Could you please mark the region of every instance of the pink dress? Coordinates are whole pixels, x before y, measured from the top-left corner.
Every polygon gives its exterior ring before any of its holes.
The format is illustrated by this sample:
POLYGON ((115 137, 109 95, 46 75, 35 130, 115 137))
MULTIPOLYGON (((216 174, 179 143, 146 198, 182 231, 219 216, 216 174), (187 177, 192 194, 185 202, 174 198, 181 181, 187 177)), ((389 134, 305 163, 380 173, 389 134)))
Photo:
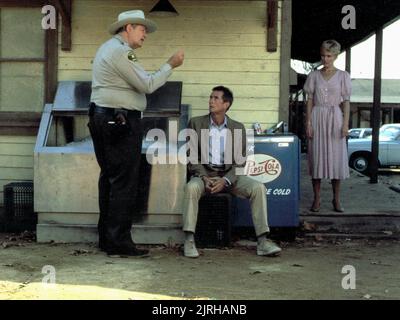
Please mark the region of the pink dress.
POLYGON ((313 179, 344 179, 349 177, 348 157, 347 152, 346 138, 342 138, 341 133, 343 122, 343 114, 339 104, 345 100, 350 100, 351 90, 351 81, 350 76, 347 72, 339 70, 327 81, 323 77, 320 71, 317 70, 310 73, 304 86, 304 90, 313 101, 313 105, 311 117, 311 123, 313 130, 313 138, 308 140, 308 149, 309 171, 313 179))

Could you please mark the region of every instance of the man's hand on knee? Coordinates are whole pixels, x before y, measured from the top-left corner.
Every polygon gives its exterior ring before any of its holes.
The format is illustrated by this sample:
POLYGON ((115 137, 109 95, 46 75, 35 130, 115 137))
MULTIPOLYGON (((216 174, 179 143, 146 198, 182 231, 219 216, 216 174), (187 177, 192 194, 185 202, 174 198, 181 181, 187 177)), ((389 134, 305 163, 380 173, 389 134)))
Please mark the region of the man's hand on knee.
POLYGON ((211 189, 210 193, 212 194, 220 192, 224 190, 226 186, 226 182, 227 183, 225 179, 219 177, 217 178, 213 178, 212 181, 211 189))
POLYGON ((202 179, 204 183, 205 189, 205 190, 207 193, 211 193, 211 189, 213 184, 213 180, 209 177, 207 176, 203 176, 202 179))

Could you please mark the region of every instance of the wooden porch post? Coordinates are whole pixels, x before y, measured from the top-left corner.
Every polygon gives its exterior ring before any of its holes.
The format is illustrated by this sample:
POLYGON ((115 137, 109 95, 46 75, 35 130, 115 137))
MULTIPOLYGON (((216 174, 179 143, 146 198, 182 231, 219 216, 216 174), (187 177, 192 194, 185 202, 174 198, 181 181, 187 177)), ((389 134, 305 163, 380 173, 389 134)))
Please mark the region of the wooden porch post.
POLYGON ((375 67, 374 84, 373 105, 371 119, 371 126, 373 130, 372 139, 371 171, 370 174, 370 183, 378 183, 378 167, 379 145, 380 112, 381 96, 382 73, 382 55, 383 33, 383 28, 381 27, 376 31, 375 54, 375 67))
POLYGON ((281 16, 282 16, 281 27, 281 35, 280 58, 280 82, 279 105, 279 121, 284 121, 289 124, 289 106, 290 84, 290 76, 291 68, 290 64, 291 58, 291 48, 292 26, 292 0, 286 0, 282 1, 281 16))
POLYGON ((277 34, 278 6, 278 1, 276 0, 267 0, 267 51, 270 52, 276 52, 277 50, 277 34))
POLYGON ((71 34, 72 30, 71 22, 72 16, 72 0, 53 0, 54 5, 60 14, 62 18, 62 26, 61 43, 61 47, 63 51, 70 51, 72 46, 71 34))
MULTIPOLYGON (((350 75, 351 73, 351 48, 347 48, 345 54, 345 69, 350 75)), ((351 109, 351 105, 350 103, 350 108, 349 113, 350 111, 349 124, 349 128, 352 128, 353 126, 353 114, 351 109)))

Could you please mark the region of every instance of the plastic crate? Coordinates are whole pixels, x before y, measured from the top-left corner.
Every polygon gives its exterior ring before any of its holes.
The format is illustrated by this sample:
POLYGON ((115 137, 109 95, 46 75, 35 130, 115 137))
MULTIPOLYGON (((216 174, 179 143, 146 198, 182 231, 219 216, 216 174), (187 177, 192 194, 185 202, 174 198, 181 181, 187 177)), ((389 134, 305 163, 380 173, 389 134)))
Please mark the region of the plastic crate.
POLYGON ((231 243, 231 222, 230 220, 232 208, 232 195, 225 193, 220 193, 213 195, 206 195, 201 198, 199 202, 199 209, 195 237, 196 245, 201 248, 228 247, 231 243))
POLYGON ((33 200, 33 182, 14 182, 4 186, 4 228, 6 232, 12 232, 33 231, 36 229, 37 219, 37 214, 34 213, 33 200))

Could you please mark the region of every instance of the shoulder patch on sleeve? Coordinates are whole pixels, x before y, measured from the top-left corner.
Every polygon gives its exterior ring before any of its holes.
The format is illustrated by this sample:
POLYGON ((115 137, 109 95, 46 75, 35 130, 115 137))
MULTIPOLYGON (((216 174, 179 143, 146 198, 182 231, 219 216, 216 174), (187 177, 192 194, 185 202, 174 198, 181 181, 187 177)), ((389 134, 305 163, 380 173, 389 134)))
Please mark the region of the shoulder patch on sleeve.
POLYGON ((133 61, 131 62, 136 62, 138 61, 134 53, 135 52, 131 50, 131 52, 130 50, 127 54, 128 60, 133 61))

